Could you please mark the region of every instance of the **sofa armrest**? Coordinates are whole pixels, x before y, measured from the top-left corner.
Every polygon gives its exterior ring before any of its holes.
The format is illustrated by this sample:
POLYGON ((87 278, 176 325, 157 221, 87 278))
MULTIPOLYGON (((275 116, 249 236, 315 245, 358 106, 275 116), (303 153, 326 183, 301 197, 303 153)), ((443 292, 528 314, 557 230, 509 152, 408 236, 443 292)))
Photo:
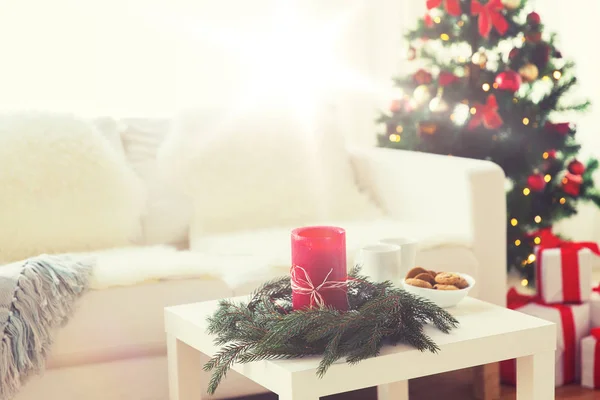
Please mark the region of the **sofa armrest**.
POLYGON ((370 194, 387 215, 403 221, 451 226, 458 232, 468 234, 473 244, 472 249, 479 263, 480 272, 478 278, 479 298, 500 305, 506 305, 506 212, 505 177, 501 168, 492 162, 486 161, 383 148, 354 148, 349 149, 359 186, 370 194))

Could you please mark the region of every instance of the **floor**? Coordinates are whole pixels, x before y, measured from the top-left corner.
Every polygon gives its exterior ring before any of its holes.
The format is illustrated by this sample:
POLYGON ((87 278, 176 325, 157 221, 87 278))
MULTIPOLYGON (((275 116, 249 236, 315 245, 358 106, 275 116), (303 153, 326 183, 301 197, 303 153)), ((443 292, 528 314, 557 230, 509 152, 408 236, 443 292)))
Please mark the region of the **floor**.
MULTIPOLYGON (((410 384, 410 400, 432 400, 436 399, 453 400, 468 400, 473 399, 471 381, 473 373, 469 370, 461 370, 448 373, 412 380, 410 384)), ((595 391, 584 389, 577 385, 570 385, 564 387, 558 388, 556 394, 556 400, 600 400, 600 390, 595 391)), ((323 399, 330 400, 376 400, 376 391, 372 388, 338 395, 324 397, 323 399)), ((513 387, 502 387, 502 396, 500 400, 512 400, 516 399, 515 391, 513 387)), ((246 397, 245 400, 277 400, 277 395, 263 395, 250 398, 246 397)))

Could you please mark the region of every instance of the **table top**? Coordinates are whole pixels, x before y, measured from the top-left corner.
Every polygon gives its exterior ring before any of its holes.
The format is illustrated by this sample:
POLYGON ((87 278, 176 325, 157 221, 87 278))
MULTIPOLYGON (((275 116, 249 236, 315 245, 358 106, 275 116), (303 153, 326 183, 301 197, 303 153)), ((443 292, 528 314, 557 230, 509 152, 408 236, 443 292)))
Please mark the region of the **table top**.
MULTIPOLYGON (((422 352, 408 345, 385 346, 378 357, 366 360, 350 367, 342 360, 332 366, 324 378, 310 383, 316 385, 325 384, 332 379, 343 380, 350 389, 377 385, 427 375, 531 355, 539 352, 554 351, 556 344, 556 327, 553 323, 475 299, 467 297, 455 307, 447 309, 461 324, 447 335, 429 325, 423 329, 437 344, 441 350, 437 353, 422 352)), ((165 308, 166 331, 204 354, 213 355, 218 349, 212 342, 214 338, 206 333, 207 317, 213 313, 218 305, 218 300, 165 308)), ((266 361, 234 366, 235 370, 276 392, 274 388, 268 387, 272 380, 295 375, 313 376, 321 358, 317 356, 298 359, 266 361)), ((236 301, 247 301, 249 296, 230 299, 236 301)), ((323 387, 320 395, 326 395, 327 388, 323 387)))

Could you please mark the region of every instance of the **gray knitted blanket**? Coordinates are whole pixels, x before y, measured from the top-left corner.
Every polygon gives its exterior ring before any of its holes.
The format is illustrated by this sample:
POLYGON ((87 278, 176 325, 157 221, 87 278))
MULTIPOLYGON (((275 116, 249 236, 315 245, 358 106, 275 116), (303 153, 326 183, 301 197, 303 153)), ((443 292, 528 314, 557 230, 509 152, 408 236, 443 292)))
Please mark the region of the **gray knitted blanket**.
POLYGON ((66 323, 77 299, 87 287, 93 264, 92 260, 76 260, 68 256, 53 256, 43 255, 25 261, 0 267, 0 400, 7 400, 13 397, 30 376, 43 370, 52 340, 54 329, 66 323))

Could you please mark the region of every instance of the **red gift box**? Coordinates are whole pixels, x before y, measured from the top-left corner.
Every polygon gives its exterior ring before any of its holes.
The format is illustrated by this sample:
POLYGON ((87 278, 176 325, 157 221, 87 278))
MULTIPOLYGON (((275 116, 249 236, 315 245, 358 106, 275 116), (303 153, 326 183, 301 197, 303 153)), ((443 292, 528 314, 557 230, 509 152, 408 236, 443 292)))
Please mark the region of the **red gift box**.
POLYGON ((589 242, 572 242, 562 240, 553 234, 549 228, 534 233, 533 235, 541 239, 541 245, 536 248, 536 281, 538 294, 543 302, 550 304, 563 303, 580 303, 588 301, 591 293, 590 289, 592 281, 592 260, 593 254, 600 254, 600 251, 597 244, 589 242))
MULTIPOLYGON (((579 373, 578 368, 579 348, 581 339, 589 334, 590 322, 589 304, 564 305, 560 304, 544 304, 538 296, 528 296, 520 294, 513 288, 509 292, 507 297, 508 308, 556 323, 558 328, 556 357, 555 382, 556 386, 571 383, 577 380, 579 373)), ((503 383, 515 385, 516 381, 516 359, 501 362, 501 379, 503 383)))
POLYGON ((582 358, 581 363, 582 378, 581 381, 582 386, 594 389, 600 389, 600 326, 591 330, 591 335, 581 340, 581 346, 582 358))

